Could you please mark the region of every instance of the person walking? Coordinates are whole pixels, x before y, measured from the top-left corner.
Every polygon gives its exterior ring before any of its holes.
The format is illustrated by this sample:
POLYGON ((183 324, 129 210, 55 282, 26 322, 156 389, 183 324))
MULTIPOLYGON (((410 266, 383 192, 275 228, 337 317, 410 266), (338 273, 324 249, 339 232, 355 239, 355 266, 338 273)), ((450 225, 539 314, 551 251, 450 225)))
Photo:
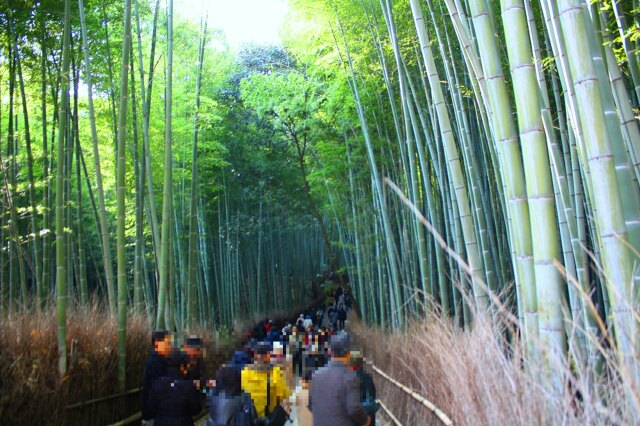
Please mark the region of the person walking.
POLYGON ((379 407, 378 403, 376 403, 376 388, 371 374, 365 373, 363 367, 364 363, 364 359, 362 355, 359 351, 352 351, 350 359, 350 368, 355 372, 358 377, 360 385, 360 398, 363 404, 363 407, 372 420, 371 422, 371 426, 375 426, 375 414, 379 407))
POLYGON ((312 320, 310 315, 306 315, 306 316, 303 323, 303 327, 306 331, 307 330, 314 325, 313 320, 312 320))
POLYGON ((305 329, 304 324, 305 318, 303 313, 301 313, 297 320, 295 325, 299 330, 301 329, 305 329))
POLYGON ((241 371, 232 366, 222 366, 216 375, 216 387, 207 391, 206 404, 209 414, 209 416, 206 422, 206 426, 252 426, 256 424, 257 418, 257 414, 253 403, 249 394, 241 390, 241 371))
POLYGON ((253 327, 253 336, 256 340, 260 341, 264 339, 266 335, 266 332, 265 321, 261 321, 253 327))
POLYGON ((246 367, 241 373, 241 384, 242 390, 250 394, 251 398, 254 403, 258 417, 263 421, 270 419, 270 425, 277 426, 282 426, 287 421, 288 416, 281 404, 286 403, 287 398, 290 396, 290 391, 287 385, 282 371, 279 367, 275 367, 270 364, 269 355, 270 347, 268 343, 261 342, 256 349, 255 362, 251 365, 246 367))
POLYGON ((330 328, 333 332, 339 331, 338 326, 339 318, 339 314, 337 309, 333 308, 331 308, 329 312, 329 316, 330 328))
POLYGON ((185 342, 183 346, 183 353, 186 355, 189 365, 187 369, 189 373, 187 377, 188 379, 192 380, 198 391, 205 388, 206 384, 206 380, 203 374, 203 366, 204 362, 203 351, 203 340, 198 336, 193 335, 185 339, 185 342))
POLYGON ((313 322, 319 326, 323 325, 322 324, 324 313, 323 307, 321 304, 317 309, 315 315, 315 321, 313 322))
POLYGON ((150 395, 152 387, 156 380, 167 375, 167 358, 171 350, 171 336, 169 332, 165 330, 157 330, 152 333, 152 343, 153 347, 152 352, 145 363, 143 373, 143 383, 141 395, 142 415, 142 426, 153 426, 154 416, 150 404, 150 395))
POLYGON ((344 305, 343 305, 337 309, 338 314, 338 330, 344 330, 347 317, 347 313, 345 307, 344 309, 344 305))
POLYGON ((270 355, 270 363, 275 367, 279 367, 282 371, 288 388, 292 390, 295 386, 295 378, 293 372, 293 368, 292 363, 290 357, 287 357, 285 353, 285 349, 283 344, 279 342, 273 342, 273 348, 270 355))
POLYGON ((154 426, 194 426, 193 416, 200 412, 202 405, 200 395, 193 382, 187 378, 189 365, 187 357, 178 351, 173 351, 167 361, 167 375, 155 381, 150 394, 150 404, 154 420, 154 426))
POLYGON ((308 406, 313 415, 313 426, 371 426, 371 417, 367 415, 361 403, 359 381, 355 372, 351 371, 349 367, 350 351, 350 336, 345 333, 339 333, 330 338, 331 360, 328 365, 316 371, 312 378, 308 406))
POLYGON ((297 389, 293 397, 295 410, 295 416, 293 420, 293 426, 313 426, 313 416, 308 407, 309 395, 309 388, 312 377, 312 371, 307 370, 301 379, 300 385, 297 389))
POLYGON ((303 360, 303 351, 304 337, 299 331, 298 327, 294 326, 291 336, 289 338, 289 350, 292 358, 294 371, 298 377, 302 376, 303 360))

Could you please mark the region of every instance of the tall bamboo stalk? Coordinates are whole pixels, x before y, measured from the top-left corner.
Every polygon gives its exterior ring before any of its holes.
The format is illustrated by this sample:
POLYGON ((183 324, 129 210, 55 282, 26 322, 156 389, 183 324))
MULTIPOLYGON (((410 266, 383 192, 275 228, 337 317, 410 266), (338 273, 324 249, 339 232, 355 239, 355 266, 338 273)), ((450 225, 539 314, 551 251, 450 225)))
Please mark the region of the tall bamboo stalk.
POLYGON ((173 208, 172 171, 172 84, 173 62, 173 0, 168 0, 167 15, 167 41, 168 45, 167 58, 167 71, 165 113, 164 166, 163 201, 161 246, 160 263, 159 267, 160 275, 160 279, 158 301, 158 312, 156 320, 156 328, 163 328, 168 319, 165 316, 165 308, 171 309, 167 304, 170 274, 169 273, 170 250, 172 246, 171 241, 171 233, 173 208))
POLYGON ((84 80, 87 86, 88 103, 93 152, 94 170, 96 181, 96 191, 98 195, 99 209, 100 231, 101 240, 103 265, 107 290, 110 312, 115 316, 117 308, 115 284, 113 273, 111 251, 109 239, 109 231, 107 223, 105 201, 100 157, 94 105, 93 101, 92 78, 86 26, 84 4, 83 0, 78 0, 82 37, 82 46, 83 50, 85 71, 84 80))
POLYGON ((70 27, 70 0, 65 0, 65 8, 63 38, 63 47, 62 66, 60 78, 61 102, 59 110, 56 164, 56 258, 57 306, 58 336, 58 369, 61 377, 66 374, 67 367, 66 328, 67 288, 66 254, 64 249, 65 227, 63 199, 64 173, 64 141, 66 136, 69 81, 69 45, 71 28, 70 27))
POLYGON ((189 272, 188 285, 188 296, 187 323, 189 327, 193 327, 197 321, 196 308, 196 283, 198 262, 197 245, 197 227, 198 203, 199 199, 198 182, 198 152, 197 150, 198 142, 200 104, 200 96, 203 62, 207 31, 207 20, 205 19, 202 35, 200 40, 195 94, 195 107, 193 136, 192 159, 191 203, 190 219, 189 226, 189 259, 188 268, 189 272))
POLYGON ((127 267, 125 251, 125 177, 127 114, 128 110, 128 72, 130 64, 129 58, 131 46, 131 0, 124 0, 124 26, 121 69, 119 110, 116 182, 117 202, 117 270, 118 304, 118 382, 120 391, 124 392, 126 388, 126 328, 128 291, 127 282, 127 267))
POLYGON ((583 131, 582 145, 589 165, 589 176, 592 189, 590 196, 594 211, 598 234, 602 247, 601 254, 618 349, 626 366, 630 368, 638 343, 636 322, 633 318, 632 264, 628 247, 625 245, 626 231, 622 207, 621 194, 616 177, 614 160, 603 109, 599 84, 592 58, 593 54, 588 41, 584 3, 579 0, 558 0, 560 21, 569 58, 570 71, 574 82, 573 86, 577 100, 580 121, 583 131))

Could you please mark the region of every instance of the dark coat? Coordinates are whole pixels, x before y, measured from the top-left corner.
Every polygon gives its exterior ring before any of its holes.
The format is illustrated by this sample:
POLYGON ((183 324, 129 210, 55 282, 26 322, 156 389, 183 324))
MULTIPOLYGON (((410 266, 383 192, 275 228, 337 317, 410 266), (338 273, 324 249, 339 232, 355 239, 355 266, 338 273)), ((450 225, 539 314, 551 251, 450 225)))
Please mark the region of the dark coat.
POLYGON ((203 366, 204 360, 200 357, 196 358, 189 358, 189 367, 187 372, 186 379, 193 381, 198 380, 200 381, 201 389, 206 385, 206 379, 203 374, 203 370, 204 370, 203 366))
POLYGON ((363 408, 360 396, 360 388, 358 376, 345 365, 332 360, 328 365, 316 371, 312 378, 309 399, 309 409, 313 412, 314 426, 361 426, 367 423, 368 417, 363 408))
POLYGON ((266 335, 266 332, 265 325, 262 321, 255 326, 253 330, 254 338, 255 338, 260 341, 264 339, 266 335))
MULTIPOLYGON (((356 371, 356 373, 360 381, 360 387, 361 401, 365 401, 367 397, 370 399, 370 402, 374 402, 377 399, 376 390, 372 375, 364 372, 361 369, 356 371)), ((372 426, 375 426, 375 414, 371 414, 372 420, 372 426)))
POLYGON ((339 309, 338 312, 338 319, 341 321, 346 321, 347 317, 347 313, 345 309, 339 309))
POLYGON ((377 398, 376 393, 376 388, 371 374, 366 373, 361 370, 357 370, 356 373, 360 381, 360 386, 361 400, 364 400, 367 395, 375 400, 377 398))
POLYGON ((142 420, 150 420, 154 418, 150 406, 150 395, 152 387, 155 381, 162 377, 167 375, 167 359, 154 351, 145 362, 143 377, 143 384, 141 396, 142 402, 142 420))
POLYGON ((322 353, 316 354, 309 354, 305 356, 304 361, 304 365, 305 371, 310 370, 313 372, 325 366, 328 361, 328 357, 322 353))
POLYGON ((192 381, 167 377, 163 377, 155 382, 152 388, 150 399, 151 408, 154 415, 154 426, 194 426, 193 416, 199 413, 201 409, 201 400, 200 395, 194 386, 192 381))

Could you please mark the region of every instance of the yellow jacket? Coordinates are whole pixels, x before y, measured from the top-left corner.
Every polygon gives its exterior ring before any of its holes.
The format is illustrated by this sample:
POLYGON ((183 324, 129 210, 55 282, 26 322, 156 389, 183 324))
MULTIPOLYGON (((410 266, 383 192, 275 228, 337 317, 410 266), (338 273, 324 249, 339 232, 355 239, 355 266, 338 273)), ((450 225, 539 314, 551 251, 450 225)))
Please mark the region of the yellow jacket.
POLYGON ((270 400, 269 411, 272 412, 278 404, 286 400, 290 395, 290 391, 286 383, 282 370, 278 367, 274 367, 269 370, 258 368, 254 365, 242 369, 241 378, 241 386, 243 391, 249 393, 254 404, 259 417, 265 416, 265 408, 267 401, 267 375, 270 370, 270 400))

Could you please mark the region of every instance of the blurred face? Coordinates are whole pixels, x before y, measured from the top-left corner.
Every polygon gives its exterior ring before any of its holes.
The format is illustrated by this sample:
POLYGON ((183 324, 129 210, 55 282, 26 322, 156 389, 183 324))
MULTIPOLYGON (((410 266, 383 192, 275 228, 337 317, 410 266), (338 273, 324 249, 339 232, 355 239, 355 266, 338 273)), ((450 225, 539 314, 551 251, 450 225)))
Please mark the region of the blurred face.
POLYGON ((199 347, 195 347, 186 345, 185 344, 184 349, 185 354, 191 358, 196 358, 201 356, 201 350, 199 347))
POLYGON ((168 334, 163 340, 159 340, 154 343, 154 348, 156 353, 163 356, 167 356, 169 353, 171 349, 171 338, 168 334))

